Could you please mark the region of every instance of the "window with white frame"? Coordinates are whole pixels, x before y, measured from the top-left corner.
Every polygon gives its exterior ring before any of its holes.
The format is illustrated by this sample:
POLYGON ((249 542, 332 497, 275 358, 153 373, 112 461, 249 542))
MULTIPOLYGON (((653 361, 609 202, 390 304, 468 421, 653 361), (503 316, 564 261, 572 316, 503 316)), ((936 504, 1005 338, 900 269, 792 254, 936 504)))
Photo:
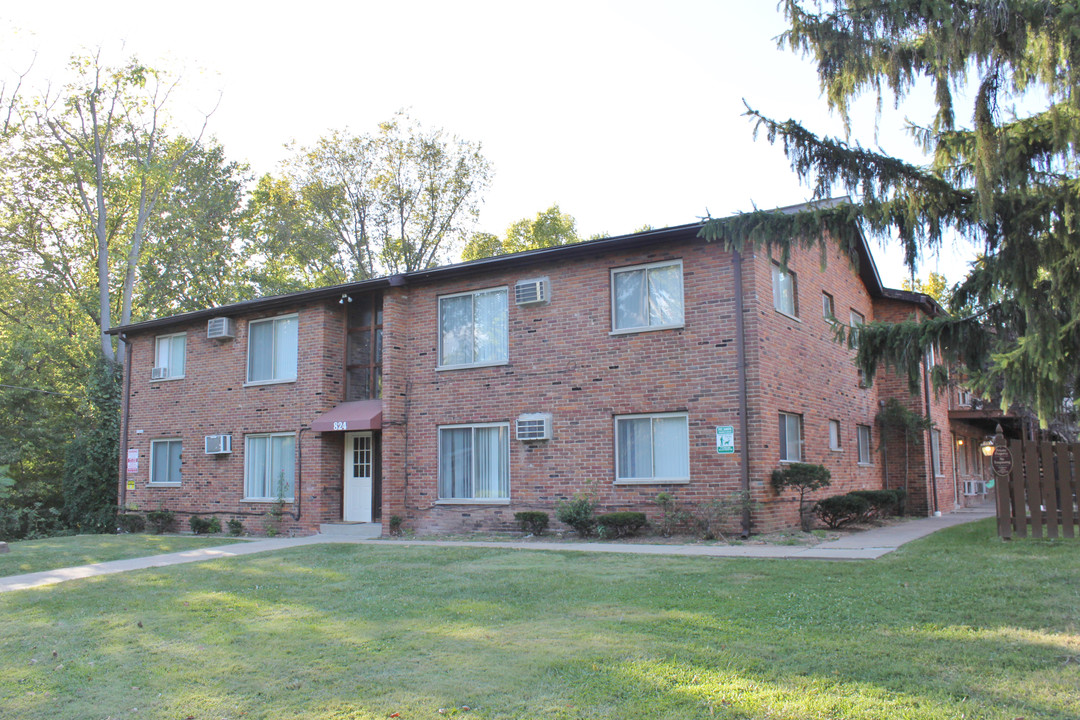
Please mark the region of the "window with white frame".
POLYGON ((780 412, 779 417, 779 436, 780 460, 784 462, 801 462, 803 441, 802 428, 802 415, 780 412))
POLYGON ((158 336, 156 340, 153 379, 176 379, 184 377, 185 373, 186 349, 186 333, 176 333, 168 335, 158 336))
POLYGON ((291 502, 294 498, 295 454, 295 433, 280 433, 254 434, 246 436, 245 451, 245 483, 244 488, 245 500, 274 501, 280 498, 291 502))
POLYGON ((944 467, 941 449, 941 432, 937 429, 932 429, 931 435, 932 466, 936 475, 940 476, 944 475, 944 467))
POLYGON ((684 304, 682 262, 678 260, 611 270, 612 316, 613 332, 659 329, 683 326, 684 319, 684 304))
POLYGON ((837 420, 829 420, 828 426, 829 428, 829 444, 830 450, 839 451, 842 449, 841 440, 841 431, 840 422, 837 420))
POLYGON ((826 292, 822 292, 822 309, 824 319, 830 323, 836 322, 834 302, 833 296, 826 292))
POLYGON ((871 447, 871 427, 866 425, 857 425, 858 453, 858 464, 872 464, 871 447))
POLYGON ((438 488, 440 501, 508 501, 510 497, 509 456, 509 423, 487 423, 483 424, 444 426, 439 428, 439 473, 438 488))
POLYGON ((796 274, 789 269, 781 267, 778 263, 772 263, 772 285, 775 310, 792 317, 798 317, 797 283, 796 274))
POLYGON ((689 482, 689 463, 688 417, 685 413, 662 413, 615 417, 616 455, 616 482, 645 482, 654 483, 689 482))
POLYGON ((150 462, 150 485, 181 485, 182 440, 178 439, 160 439, 151 441, 150 462))
POLYGON ((850 310, 850 327, 849 344, 852 349, 857 349, 859 345, 859 328, 865 324, 865 317, 858 311, 850 310))
POLYGON ((247 382, 252 383, 293 381, 297 376, 298 336, 298 317, 294 314, 250 322, 248 326, 248 363, 247 382))
POLYGON ((467 367, 499 364, 508 362, 508 312, 507 289, 502 287, 439 297, 439 367, 467 367))

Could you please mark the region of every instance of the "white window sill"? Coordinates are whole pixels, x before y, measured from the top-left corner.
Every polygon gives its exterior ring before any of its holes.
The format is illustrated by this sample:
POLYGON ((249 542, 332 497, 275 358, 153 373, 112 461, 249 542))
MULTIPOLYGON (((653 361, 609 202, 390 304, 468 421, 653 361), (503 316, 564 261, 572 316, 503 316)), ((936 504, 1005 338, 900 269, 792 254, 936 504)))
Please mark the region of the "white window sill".
POLYGON ((501 360, 495 362, 454 365, 438 366, 435 368, 436 372, 456 370, 470 369, 488 367, 495 367, 509 365, 509 360, 501 360))
POLYGON ((677 324, 651 326, 643 326, 637 327, 616 329, 609 332, 609 336, 623 335, 666 330, 681 329, 685 328, 685 323, 679 323, 677 324))
POLYGON ((170 376, 166 378, 151 379, 151 383, 167 382, 176 380, 180 380, 185 379, 185 375, 180 375, 176 376, 170 376))
POLYGON ((774 308, 774 311, 778 314, 784 317, 799 323, 803 322, 801 319, 782 310, 774 308))
MULTIPOLYGON (((243 498, 240 502, 249 503, 272 504, 279 502, 279 498, 243 498)), ((294 502, 294 498, 282 498, 283 503, 287 505, 294 502)))
POLYGON ((874 463, 870 462, 859 462, 856 464, 860 467, 874 467, 874 463))
POLYGON ((778 463, 785 464, 800 463, 805 462, 801 459, 780 459, 778 463))
POLYGON ((290 378, 256 381, 249 381, 244 383, 241 387, 252 387, 269 385, 282 384, 295 383, 298 379, 294 377, 290 378))
POLYGON ((452 498, 440 498, 435 503, 439 505, 510 505, 510 498, 496 499, 470 498, 462 498, 458 499, 452 498))
POLYGON ((830 451, 836 453, 842 453, 844 449, 840 448, 830 448, 830 451))
POLYGON ((616 479, 614 482, 615 485, 647 485, 688 484, 691 480, 688 478, 634 478, 630 479, 616 479))
POLYGON ((179 482, 157 483, 148 482, 145 486, 150 488, 157 487, 181 487, 183 483, 179 482))

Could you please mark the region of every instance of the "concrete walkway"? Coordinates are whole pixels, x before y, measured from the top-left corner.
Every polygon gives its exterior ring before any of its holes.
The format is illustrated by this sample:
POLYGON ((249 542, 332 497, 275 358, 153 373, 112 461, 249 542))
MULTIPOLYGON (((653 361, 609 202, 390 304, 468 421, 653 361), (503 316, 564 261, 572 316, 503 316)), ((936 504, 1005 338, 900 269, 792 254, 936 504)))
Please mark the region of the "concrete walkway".
POLYGON ((474 547, 505 549, 707 557, 836 560, 867 560, 879 558, 906 543, 927 536, 938 530, 994 516, 994 509, 990 506, 962 510, 939 517, 930 517, 854 533, 841 539, 812 546, 639 544, 596 542, 495 542, 473 541, 355 539, 339 536, 318 535, 296 538, 278 538, 65 568, 0 578, 0 593, 55 584, 71 580, 136 570, 239 556, 313 544, 340 543, 417 546, 474 547))

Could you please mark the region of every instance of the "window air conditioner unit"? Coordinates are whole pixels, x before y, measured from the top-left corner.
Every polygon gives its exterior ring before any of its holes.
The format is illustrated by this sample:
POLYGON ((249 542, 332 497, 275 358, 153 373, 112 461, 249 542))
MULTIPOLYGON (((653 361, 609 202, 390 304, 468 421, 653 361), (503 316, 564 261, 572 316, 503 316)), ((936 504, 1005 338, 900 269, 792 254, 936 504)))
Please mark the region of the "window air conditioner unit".
POLYGON ((548 278, 534 278, 517 282, 515 286, 515 303, 518 305, 529 305, 547 303, 550 298, 548 283, 548 278))
POLYGON ((151 380, 160 380, 168 378, 169 374, 169 370, 168 367, 153 367, 151 373, 151 380))
POLYGON ((233 319, 225 317, 218 317, 209 319, 207 329, 207 339, 231 339, 235 337, 235 329, 233 319))
POLYGON ((964 490, 963 493, 966 496, 981 495, 986 493, 986 485, 984 480, 964 480, 963 485, 964 490))
POLYGON ((204 437, 205 447, 205 454, 211 455, 226 454, 231 453, 231 435, 224 434, 218 435, 208 435, 204 437))
POLYGON ((516 433, 518 441, 533 441, 550 440, 552 435, 552 416, 548 414, 523 414, 518 417, 516 424, 516 433))

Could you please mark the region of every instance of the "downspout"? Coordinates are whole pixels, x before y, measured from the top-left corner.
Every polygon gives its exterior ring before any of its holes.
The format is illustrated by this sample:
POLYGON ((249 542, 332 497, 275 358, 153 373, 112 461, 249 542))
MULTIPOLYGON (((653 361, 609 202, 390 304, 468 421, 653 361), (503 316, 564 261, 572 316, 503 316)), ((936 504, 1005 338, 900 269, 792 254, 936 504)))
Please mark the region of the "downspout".
POLYGON ((888 431, 887 425, 884 421, 884 416, 880 413, 884 413, 885 400, 878 400, 881 431, 880 430, 881 442, 880 446, 883 454, 884 478, 884 489, 889 490, 890 486, 887 439, 888 431))
POLYGON ((302 486, 302 435, 305 430, 310 430, 310 427, 301 427, 297 433, 297 445, 296 452, 297 456, 296 471, 296 486, 294 489, 294 511, 290 513, 295 521, 299 521, 301 512, 302 496, 301 488, 302 486))
POLYGON ((124 345, 125 349, 123 370, 124 374, 122 408, 122 423, 120 443, 120 474, 118 498, 119 498, 118 506, 122 511, 126 506, 127 464, 131 377, 132 351, 133 347, 124 334, 120 334, 120 338, 124 345))
POLYGON ((742 267, 742 259, 739 250, 732 250, 732 263, 735 288, 735 318, 737 341, 736 348, 737 378, 739 397, 740 427, 741 439, 740 447, 741 485, 744 500, 742 510, 742 536, 749 537, 751 528, 750 487, 748 408, 747 378, 746 373, 744 311, 742 267))
MULTIPOLYGON (((932 496, 932 505, 931 514, 938 512, 936 479, 937 465, 941 461, 940 456, 943 450, 940 441, 937 452, 938 457, 934 457, 932 437, 933 427, 927 429, 927 437, 930 450, 930 466, 929 471, 932 496)), ((930 369, 924 352, 922 361, 924 381, 924 393, 926 417, 932 422, 930 396, 930 369)))
POLYGON ((959 452, 967 452, 967 446, 959 446, 963 449, 958 450, 957 437, 955 431, 950 430, 951 442, 953 478, 954 492, 954 510, 960 505, 958 487, 959 478, 957 456, 959 452))

